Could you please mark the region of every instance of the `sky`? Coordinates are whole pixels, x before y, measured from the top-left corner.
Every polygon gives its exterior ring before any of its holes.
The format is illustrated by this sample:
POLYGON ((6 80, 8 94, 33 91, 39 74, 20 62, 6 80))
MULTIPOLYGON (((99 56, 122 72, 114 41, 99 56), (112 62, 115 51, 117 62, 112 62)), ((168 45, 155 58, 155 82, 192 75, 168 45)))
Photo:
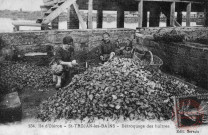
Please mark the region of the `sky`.
POLYGON ((40 5, 43 5, 43 0, 0 0, 0 10, 6 10, 4 9, 13 10, 20 10, 22 8, 23 11, 40 11, 41 9, 40 10, 40 5))

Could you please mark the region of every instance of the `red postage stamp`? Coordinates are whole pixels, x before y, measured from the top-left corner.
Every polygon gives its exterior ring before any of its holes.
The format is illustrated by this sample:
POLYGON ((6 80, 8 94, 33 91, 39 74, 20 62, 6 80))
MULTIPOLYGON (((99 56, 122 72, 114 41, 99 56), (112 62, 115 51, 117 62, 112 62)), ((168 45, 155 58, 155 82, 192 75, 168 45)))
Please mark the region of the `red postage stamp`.
POLYGON ((200 126, 203 125, 208 124, 208 94, 204 95, 187 96, 175 97, 174 104, 174 120, 178 128, 195 129, 200 126))

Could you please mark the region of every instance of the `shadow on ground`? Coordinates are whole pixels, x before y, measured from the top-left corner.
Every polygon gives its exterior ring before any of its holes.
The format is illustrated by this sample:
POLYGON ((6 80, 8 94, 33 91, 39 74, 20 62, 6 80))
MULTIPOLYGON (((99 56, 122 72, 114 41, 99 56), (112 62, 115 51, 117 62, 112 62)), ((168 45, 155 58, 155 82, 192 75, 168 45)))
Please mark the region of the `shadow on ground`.
POLYGON ((22 105, 22 120, 26 119, 35 118, 37 116, 38 108, 41 102, 47 99, 55 94, 56 92, 55 88, 51 87, 52 88, 33 89, 35 88, 26 88, 19 93, 19 95, 22 105))

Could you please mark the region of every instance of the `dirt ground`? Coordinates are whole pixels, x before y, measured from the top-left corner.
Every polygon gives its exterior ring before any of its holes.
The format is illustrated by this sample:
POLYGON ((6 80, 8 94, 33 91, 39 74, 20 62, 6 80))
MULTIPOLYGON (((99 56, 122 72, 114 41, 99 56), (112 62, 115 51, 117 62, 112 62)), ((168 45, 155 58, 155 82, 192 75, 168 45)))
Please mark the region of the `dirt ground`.
POLYGON ((38 107, 42 101, 43 101, 54 95, 56 93, 56 89, 53 87, 49 88, 45 88, 39 89, 27 88, 23 89, 19 94, 20 99, 22 104, 22 120, 26 119, 35 118, 37 115, 38 107))

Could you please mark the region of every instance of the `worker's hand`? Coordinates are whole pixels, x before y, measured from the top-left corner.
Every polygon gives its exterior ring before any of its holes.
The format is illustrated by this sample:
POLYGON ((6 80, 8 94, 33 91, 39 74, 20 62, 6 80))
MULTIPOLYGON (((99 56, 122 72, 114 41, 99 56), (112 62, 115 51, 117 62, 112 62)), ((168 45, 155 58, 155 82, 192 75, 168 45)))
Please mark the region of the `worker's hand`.
POLYGON ((73 60, 72 62, 72 66, 75 66, 79 64, 75 61, 77 60, 73 60))
POLYGON ((103 62, 104 61, 104 57, 102 56, 100 56, 100 58, 103 62))
POLYGON ((67 65, 69 67, 73 67, 73 66, 72 62, 67 62, 66 66, 67 65))
POLYGON ((115 56, 115 52, 111 52, 109 60, 110 60, 115 56))
POLYGON ((115 56, 115 52, 111 52, 110 56, 115 56))

